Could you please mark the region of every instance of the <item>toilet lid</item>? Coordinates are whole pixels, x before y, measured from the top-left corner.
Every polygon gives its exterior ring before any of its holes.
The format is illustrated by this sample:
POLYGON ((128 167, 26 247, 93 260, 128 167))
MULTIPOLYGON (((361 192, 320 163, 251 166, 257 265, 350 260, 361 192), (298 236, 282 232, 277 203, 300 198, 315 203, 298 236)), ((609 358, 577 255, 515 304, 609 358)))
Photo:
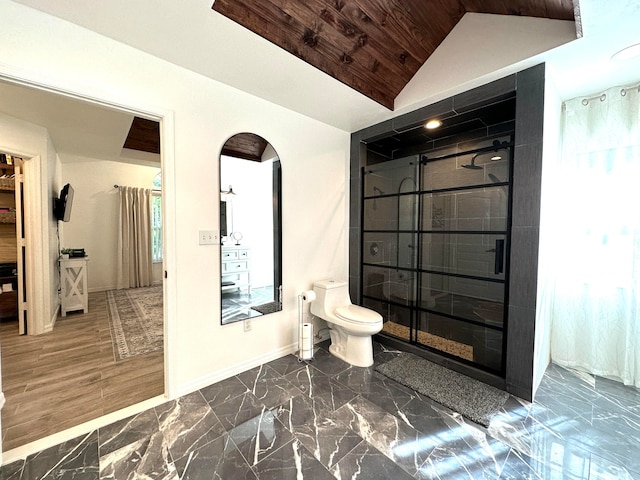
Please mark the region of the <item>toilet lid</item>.
POLYGON ((370 309, 355 305, 349 305, 337 308, 335 312, 337 317, 343 320, 354 323, 365 323, 367 324, 379 322, 383 319, 380 314, 370 309))

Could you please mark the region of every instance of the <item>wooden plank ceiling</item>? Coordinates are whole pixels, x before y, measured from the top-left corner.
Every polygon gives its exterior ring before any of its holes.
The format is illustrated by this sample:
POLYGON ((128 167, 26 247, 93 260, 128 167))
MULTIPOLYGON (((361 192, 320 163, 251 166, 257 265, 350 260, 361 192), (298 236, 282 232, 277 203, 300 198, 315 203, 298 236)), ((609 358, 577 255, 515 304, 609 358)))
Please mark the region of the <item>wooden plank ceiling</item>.
MULTIPOLYGON (((123 146, 124 148, 158 154, 160 153, 160 140, 159 123, 155 121, 146 119, 139 117, 133 117, 131 126, 123 146)), ((223 147, 221 154, 252 161, 261 162, 263 154, 268 144, 265 139, 255 134, 249 133, 240 133, 229 138, 223 147)))
POLYGON ((127 136, 124 143, 123 148, 158 154, 160 153, 160 143, 159 122, 135 116, 133 120, 127 136))
POLYGON ((394 99, 444 39, 466 12, 527 16, 566 20, 574 20, 573 0, 241 0, 214 0, 213 9, 386 107, 393 110, 394 99))
POLYGON ((263 138, 255 134, 249 133, 240 133, 233 136, 226 141, 220 154, 243 159, 260 162, 262 161, 262 156, 268 144, 268 142, 263 138))

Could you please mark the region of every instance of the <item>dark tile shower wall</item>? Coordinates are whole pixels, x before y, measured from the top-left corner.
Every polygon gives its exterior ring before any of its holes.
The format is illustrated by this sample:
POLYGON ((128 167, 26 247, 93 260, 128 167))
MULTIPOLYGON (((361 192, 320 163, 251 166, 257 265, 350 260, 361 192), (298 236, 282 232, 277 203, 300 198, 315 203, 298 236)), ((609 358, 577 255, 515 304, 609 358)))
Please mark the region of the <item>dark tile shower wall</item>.
MULTIPOLYGON (((497 377, 426 351, 419 352, 434 361, 505 389, 509 392, 528 400, 533 397, 533 363, 536 297, 542 146, 544 91, 544 63, 518 73, 354 133, 351 141, 350 218, 350 291, 352 299, 362 299, 361 265, 363 180, 360 175, 367 160, 366 144, 406 130, 434 117, 451 118, 469 111, 487 107, 516 94, 515 147, 513 172, 512 239, 510 267, 507 343, 505 378, 497 377)), ((493 126, 486 134, 491 135, 502 133, 502 129, 513 129, 513 124, 493 126)))
POLYGON ((539 65, 516 74, 517 90, 516 119, 516 142, 513 172, 513 202, 511 272, 509 288, 509 328, 507 350, 506 390, 530 401, 533 395, 533 371, 539 238, 544 104, 544 65, 539 65))

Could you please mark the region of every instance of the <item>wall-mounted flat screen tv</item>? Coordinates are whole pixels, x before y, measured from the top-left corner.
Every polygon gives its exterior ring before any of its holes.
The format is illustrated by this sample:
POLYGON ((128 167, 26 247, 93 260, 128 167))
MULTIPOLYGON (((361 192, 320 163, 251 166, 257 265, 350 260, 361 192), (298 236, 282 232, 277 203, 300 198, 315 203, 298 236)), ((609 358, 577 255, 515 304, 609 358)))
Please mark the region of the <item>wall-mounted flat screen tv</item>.
POLYGON ((71 219, 70 218, 74 194, 74 191, 70 184, 67 183, 61 190, 59 198, 54 200, 54 213, 56 220, 67 222, 71 219))

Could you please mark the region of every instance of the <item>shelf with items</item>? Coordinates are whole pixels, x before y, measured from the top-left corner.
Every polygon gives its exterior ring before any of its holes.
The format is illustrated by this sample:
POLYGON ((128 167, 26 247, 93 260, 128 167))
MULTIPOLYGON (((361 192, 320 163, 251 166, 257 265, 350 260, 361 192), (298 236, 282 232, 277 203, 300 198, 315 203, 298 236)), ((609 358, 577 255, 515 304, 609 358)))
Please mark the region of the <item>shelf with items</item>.
POLYGON ((15 224, 16 220, 16 213, 15 208, 11 208, 5 210, 4 207, 0 207, 0 224, 15 224))
POLYGON ((16 165, 20 165, 22 159, 5 153, 0 153, 0 262, 15 262, 17 257, 16 218, 15 185, 15 177, 16 165))
POLYGON ((7 169, 9 168, 13 169, 14 164, 17 162, 22 162, 23 158, 22 157, 18 157, 14 155, 4 153, 0 153, 0 169, 7 169))
POLYGON ((0 177, 0 193, 4 192, 13 194, 15 191, 15 183, 13 177, 10 178, 0 177))
POLYGON ((13 193, 15 190, 15 175, 14 166, 0 163, 0 192, 8 192, 13 193))
POLYGON ((0 264, 0 319, 17 317, 18 313, 18 308, 17 275, 14 268, 15 264, 0 264), (9 275, 9 270, 13 270, 13 273, 9 275))
POLYGON ((3 192, 13 193, 15 190, 15 179, 14 181, 15 172, 14 161, 20 161, 23 159, 8 154, 0 153, 0 193, 3 192))

